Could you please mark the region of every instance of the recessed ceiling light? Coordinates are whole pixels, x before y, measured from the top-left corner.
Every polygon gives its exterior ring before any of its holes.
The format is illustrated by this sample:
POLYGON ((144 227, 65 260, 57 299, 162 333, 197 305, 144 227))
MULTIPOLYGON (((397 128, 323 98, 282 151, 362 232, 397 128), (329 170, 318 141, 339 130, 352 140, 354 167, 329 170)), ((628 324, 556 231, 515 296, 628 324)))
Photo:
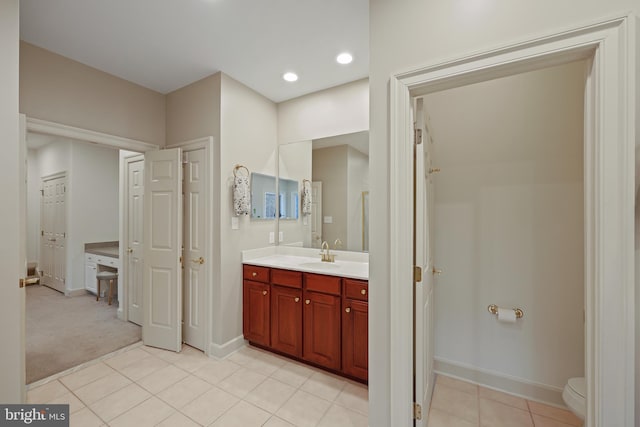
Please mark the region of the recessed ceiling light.
POLYGON ((345 52, 340 54, 336 57, 336 61, 340 64, 346 65, 352 62, 353 58, 351 54, 345 52))
POLYGON ((298 75, 292 72, 288 72, 283 75, 283 79, 288 82, 294 82, 298 80, 298 75))

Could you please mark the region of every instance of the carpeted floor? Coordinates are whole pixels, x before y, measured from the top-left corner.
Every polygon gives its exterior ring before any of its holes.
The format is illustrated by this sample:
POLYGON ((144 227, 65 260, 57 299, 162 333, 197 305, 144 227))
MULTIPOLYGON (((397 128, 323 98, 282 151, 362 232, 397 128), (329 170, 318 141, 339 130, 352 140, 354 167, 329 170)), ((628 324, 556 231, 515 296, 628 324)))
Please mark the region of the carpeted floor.
POLYGON ((133 323, 121 321, 117 317, 117 302, 109 306, 104 298, 97 302, 91 294, 73 297, 67 297, 56 291, 41 285, 33 285, 26 288, 26 380, 27 384, 86 362, 141 340, 141 328, 133 323))

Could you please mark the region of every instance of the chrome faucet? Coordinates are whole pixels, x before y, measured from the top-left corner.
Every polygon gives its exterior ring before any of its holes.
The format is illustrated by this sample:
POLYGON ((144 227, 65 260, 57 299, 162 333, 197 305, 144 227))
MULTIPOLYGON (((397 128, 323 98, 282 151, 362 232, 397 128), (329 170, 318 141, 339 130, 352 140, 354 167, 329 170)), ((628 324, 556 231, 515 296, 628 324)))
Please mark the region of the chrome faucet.
POLYGON ((330 255, 330 250, 329 245, 327 241, 323 241, 322 243, 321 250, 321 254, 320 252, 322 262, 335 262, 335 255, 331 254, 330 255))

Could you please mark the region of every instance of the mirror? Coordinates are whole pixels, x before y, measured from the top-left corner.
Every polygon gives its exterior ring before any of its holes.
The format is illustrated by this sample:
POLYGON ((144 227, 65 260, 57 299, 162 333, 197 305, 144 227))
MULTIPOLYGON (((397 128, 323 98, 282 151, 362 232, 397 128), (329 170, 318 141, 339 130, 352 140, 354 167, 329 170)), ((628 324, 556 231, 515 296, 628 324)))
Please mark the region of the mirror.
POLYGON ((310 215, 303 214, 301 206, 301 196, 297 199, 298 216, 288 216, 292 208, 283 201, 282 213, 278 225, 278 231, 282 233, 282 244, 306 247, 320 248, 323 241, 327 241, 332 249, 355 251, 368 251, 368 198, 369 184, 368 131, 360 132, 319 139, 279 145, 279 181, 281 197, 291 202, 293 187, 299 196, 303 189, 303 180, 308 180, 312 203, 310 215))
POLYGON ((251 219, 261 219, 272 220, 276 219, 276 177, 252 172, 251 175, 251 219))

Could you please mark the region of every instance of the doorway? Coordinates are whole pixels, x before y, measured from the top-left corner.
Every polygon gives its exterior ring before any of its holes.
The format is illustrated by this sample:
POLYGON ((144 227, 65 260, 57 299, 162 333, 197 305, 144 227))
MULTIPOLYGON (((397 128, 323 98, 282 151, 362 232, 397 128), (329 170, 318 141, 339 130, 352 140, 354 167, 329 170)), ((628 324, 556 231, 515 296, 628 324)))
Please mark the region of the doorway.
MULTIPOLYGON (((634 78, 628 71, 627 51, 618 47, 618 42, 628 35, 626 17, 592 26, 449 63, 394 76, 391 83, 391 206, 391 253, 395 254, 391 264, 391 330, 413 330, 412 318, 402 311, 413 300, 411 286, 401 285, 412 282, 412 248, 408 243, 414 232, 409 214, 413 199, 407 169, 412 170, 411 121, 408 113, 412 97, 472 83, 583 59, 589 61, 585 100, 585 245, 587 425, 633 425, 633 352, 620 352, 614 349, 633 348, 634 309, 626 302, 634 293, 633 270, 633 159, 634 137, 632 110, 625 101, 634 78), (619 283, 617 288, 607 287, 607 300, 603 300, 601 292, 607 283, 619 283), (605 67, 609 76, 617 76, 609 79, 603 77, 605 67), (601 95, 605 93, 609 102, 603 103, 601 95), (606 200, 601 196, 606 193, 612 197, 606 200), (623 311, 627 316, 614 315, 623 311)), ((405 334, 391 337, 391 419, 404 424, 412 423, 411 398, 407 395, 412 379, 410 340, 405 334)))

